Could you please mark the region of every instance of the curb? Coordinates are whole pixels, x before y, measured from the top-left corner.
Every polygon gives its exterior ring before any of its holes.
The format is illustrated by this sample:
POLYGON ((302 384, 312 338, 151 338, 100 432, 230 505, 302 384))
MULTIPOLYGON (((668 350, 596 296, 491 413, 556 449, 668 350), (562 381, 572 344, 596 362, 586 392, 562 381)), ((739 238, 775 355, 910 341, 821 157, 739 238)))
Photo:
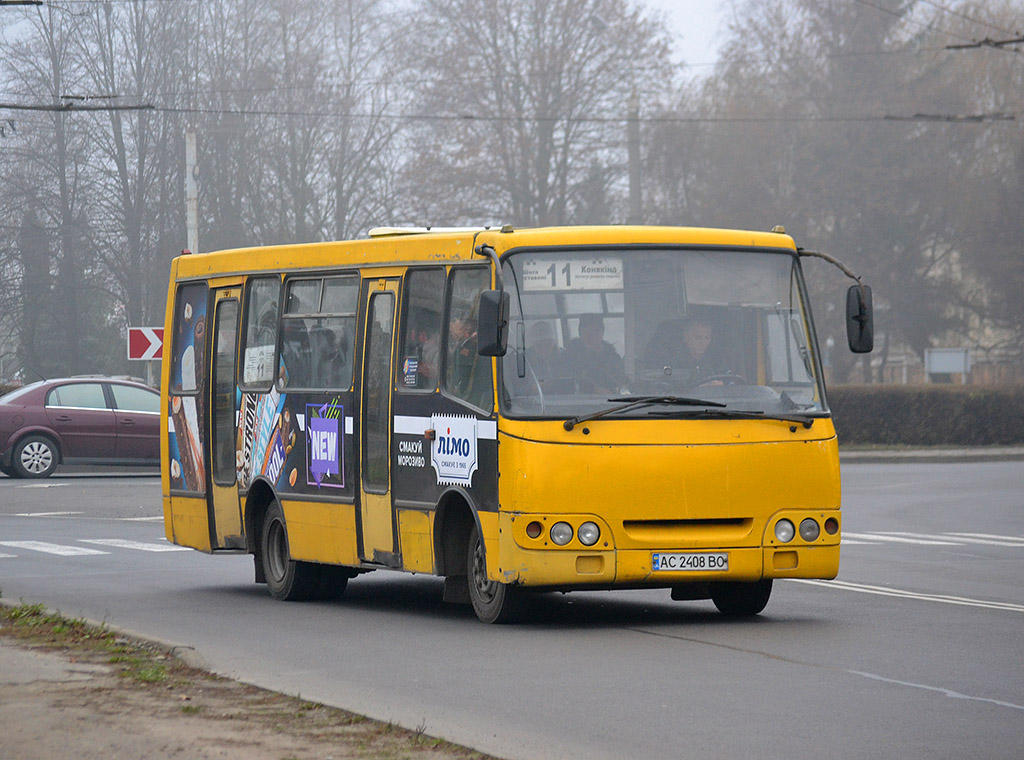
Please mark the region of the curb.
MULTIPOLYGON (((215 672, 196 651, 193 646, 172 642, 108 623, 83 617, 73 618, 96 628, 108 631, 137 643, 159 649, 190 667, 202 670, 211 673, 215 672)), ((12 608, 28 603, 23 600, 16 601, 0 598, 0 606, 12 608)), ((43 606, 43 610, 48 614, 60 615, 66 617, 70 617, 57 609, 43 606)))

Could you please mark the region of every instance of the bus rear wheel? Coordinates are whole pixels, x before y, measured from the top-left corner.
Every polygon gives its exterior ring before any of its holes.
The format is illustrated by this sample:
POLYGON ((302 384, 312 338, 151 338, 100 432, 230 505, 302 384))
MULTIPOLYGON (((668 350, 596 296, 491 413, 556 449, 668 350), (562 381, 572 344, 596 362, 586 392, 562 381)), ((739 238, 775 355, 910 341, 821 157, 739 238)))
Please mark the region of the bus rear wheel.
POLYGON ((772 590, 772 578, 750 583, 712 583, 710 589, 711 598, 715 605, 722 614, 732 617, 747 617, 756 615, 763 611, 767 604, 772 590))
MULTIPOLYGON (((275 501, 270 504, 264 519, 261 540, 261 559, 266 582, 272 596, 276 599, 287 601, 305 600, 317 596, 320 585, 320 569, 317 565, 291 559, 286 525, 283 510, 279 502, 275 501)), ((347 577, 342 581, 347 585, 347 577)))
POLYGON ((470 600, 477 616, 484 623, 509 623, 519 619, 523 606, 523 591, 517 587, 487 579, 485 551, 478 528, 474 528, 468 541, 467 570, 470 600))

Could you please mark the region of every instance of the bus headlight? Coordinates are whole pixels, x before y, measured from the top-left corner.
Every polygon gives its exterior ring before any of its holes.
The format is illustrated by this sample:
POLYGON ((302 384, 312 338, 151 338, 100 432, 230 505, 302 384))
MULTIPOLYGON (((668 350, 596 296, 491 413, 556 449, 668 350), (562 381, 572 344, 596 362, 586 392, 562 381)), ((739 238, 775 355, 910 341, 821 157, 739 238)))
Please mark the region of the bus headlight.
POLYGON ((809 517, 801 521, 799 531, 802 539, 808 542, 813 542, 820 536, 820 529, 818 523, 809 517))
POLYGON ((557 522, 550 528, 550 535, 552 542, 559 546, 566 546, 572 539, 574 534, 573 529, 567 522, 557 522))
POLYGON ((788 543, 794 538, 795 530, 793 523, 785 518, 777 522, 774 529, 776 539, 782 543, 788 543))
POLYGON ((600 539, 600 528, 593 522, 588 521, 582 524, 579 528, 577 534, 580 542, 586 546, 593 546, 600 539))

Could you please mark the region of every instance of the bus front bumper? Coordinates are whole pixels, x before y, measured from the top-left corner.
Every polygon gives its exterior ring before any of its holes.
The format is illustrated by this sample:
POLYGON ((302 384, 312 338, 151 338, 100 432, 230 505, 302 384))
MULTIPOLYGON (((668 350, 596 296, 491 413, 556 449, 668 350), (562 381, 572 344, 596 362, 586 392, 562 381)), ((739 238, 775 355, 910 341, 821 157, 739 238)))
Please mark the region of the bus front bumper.
POLYGON ((755 547, 657 551, 632 549, 586 551, 531 550, 516 546, 502 548, 500 566, 488 574, 494 579, 506 583, 565 590, 608 587, 641 588, 671 587, 689 583, 726 582, 750 582, 768 578, 797 578, 832 579, 838 573, 840 546, 830 545, 780 547, 755 547), (667 555, 696 565, 721 564, 723 554, 727 559, 727 569, 653 570, 655 555, 667 555))

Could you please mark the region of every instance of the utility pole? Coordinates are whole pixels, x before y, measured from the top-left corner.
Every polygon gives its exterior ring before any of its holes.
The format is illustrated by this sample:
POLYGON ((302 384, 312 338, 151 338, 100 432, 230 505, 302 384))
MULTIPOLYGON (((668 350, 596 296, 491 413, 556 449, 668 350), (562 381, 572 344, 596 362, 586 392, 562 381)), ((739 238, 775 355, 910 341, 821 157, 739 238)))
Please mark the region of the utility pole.
POLYGON ((186 158, 185 192, 186 204, 187 248, 193 253, 198 253, 198 174, 196 140, 196 136, 193 128, 187 128, 185 135, 186 158))
POLYGON ((639 106, 635 88, 630 96, 627 126, 628 164, 629 180, 629 224, 642 224, 641 158, 640 153, 639 106))

